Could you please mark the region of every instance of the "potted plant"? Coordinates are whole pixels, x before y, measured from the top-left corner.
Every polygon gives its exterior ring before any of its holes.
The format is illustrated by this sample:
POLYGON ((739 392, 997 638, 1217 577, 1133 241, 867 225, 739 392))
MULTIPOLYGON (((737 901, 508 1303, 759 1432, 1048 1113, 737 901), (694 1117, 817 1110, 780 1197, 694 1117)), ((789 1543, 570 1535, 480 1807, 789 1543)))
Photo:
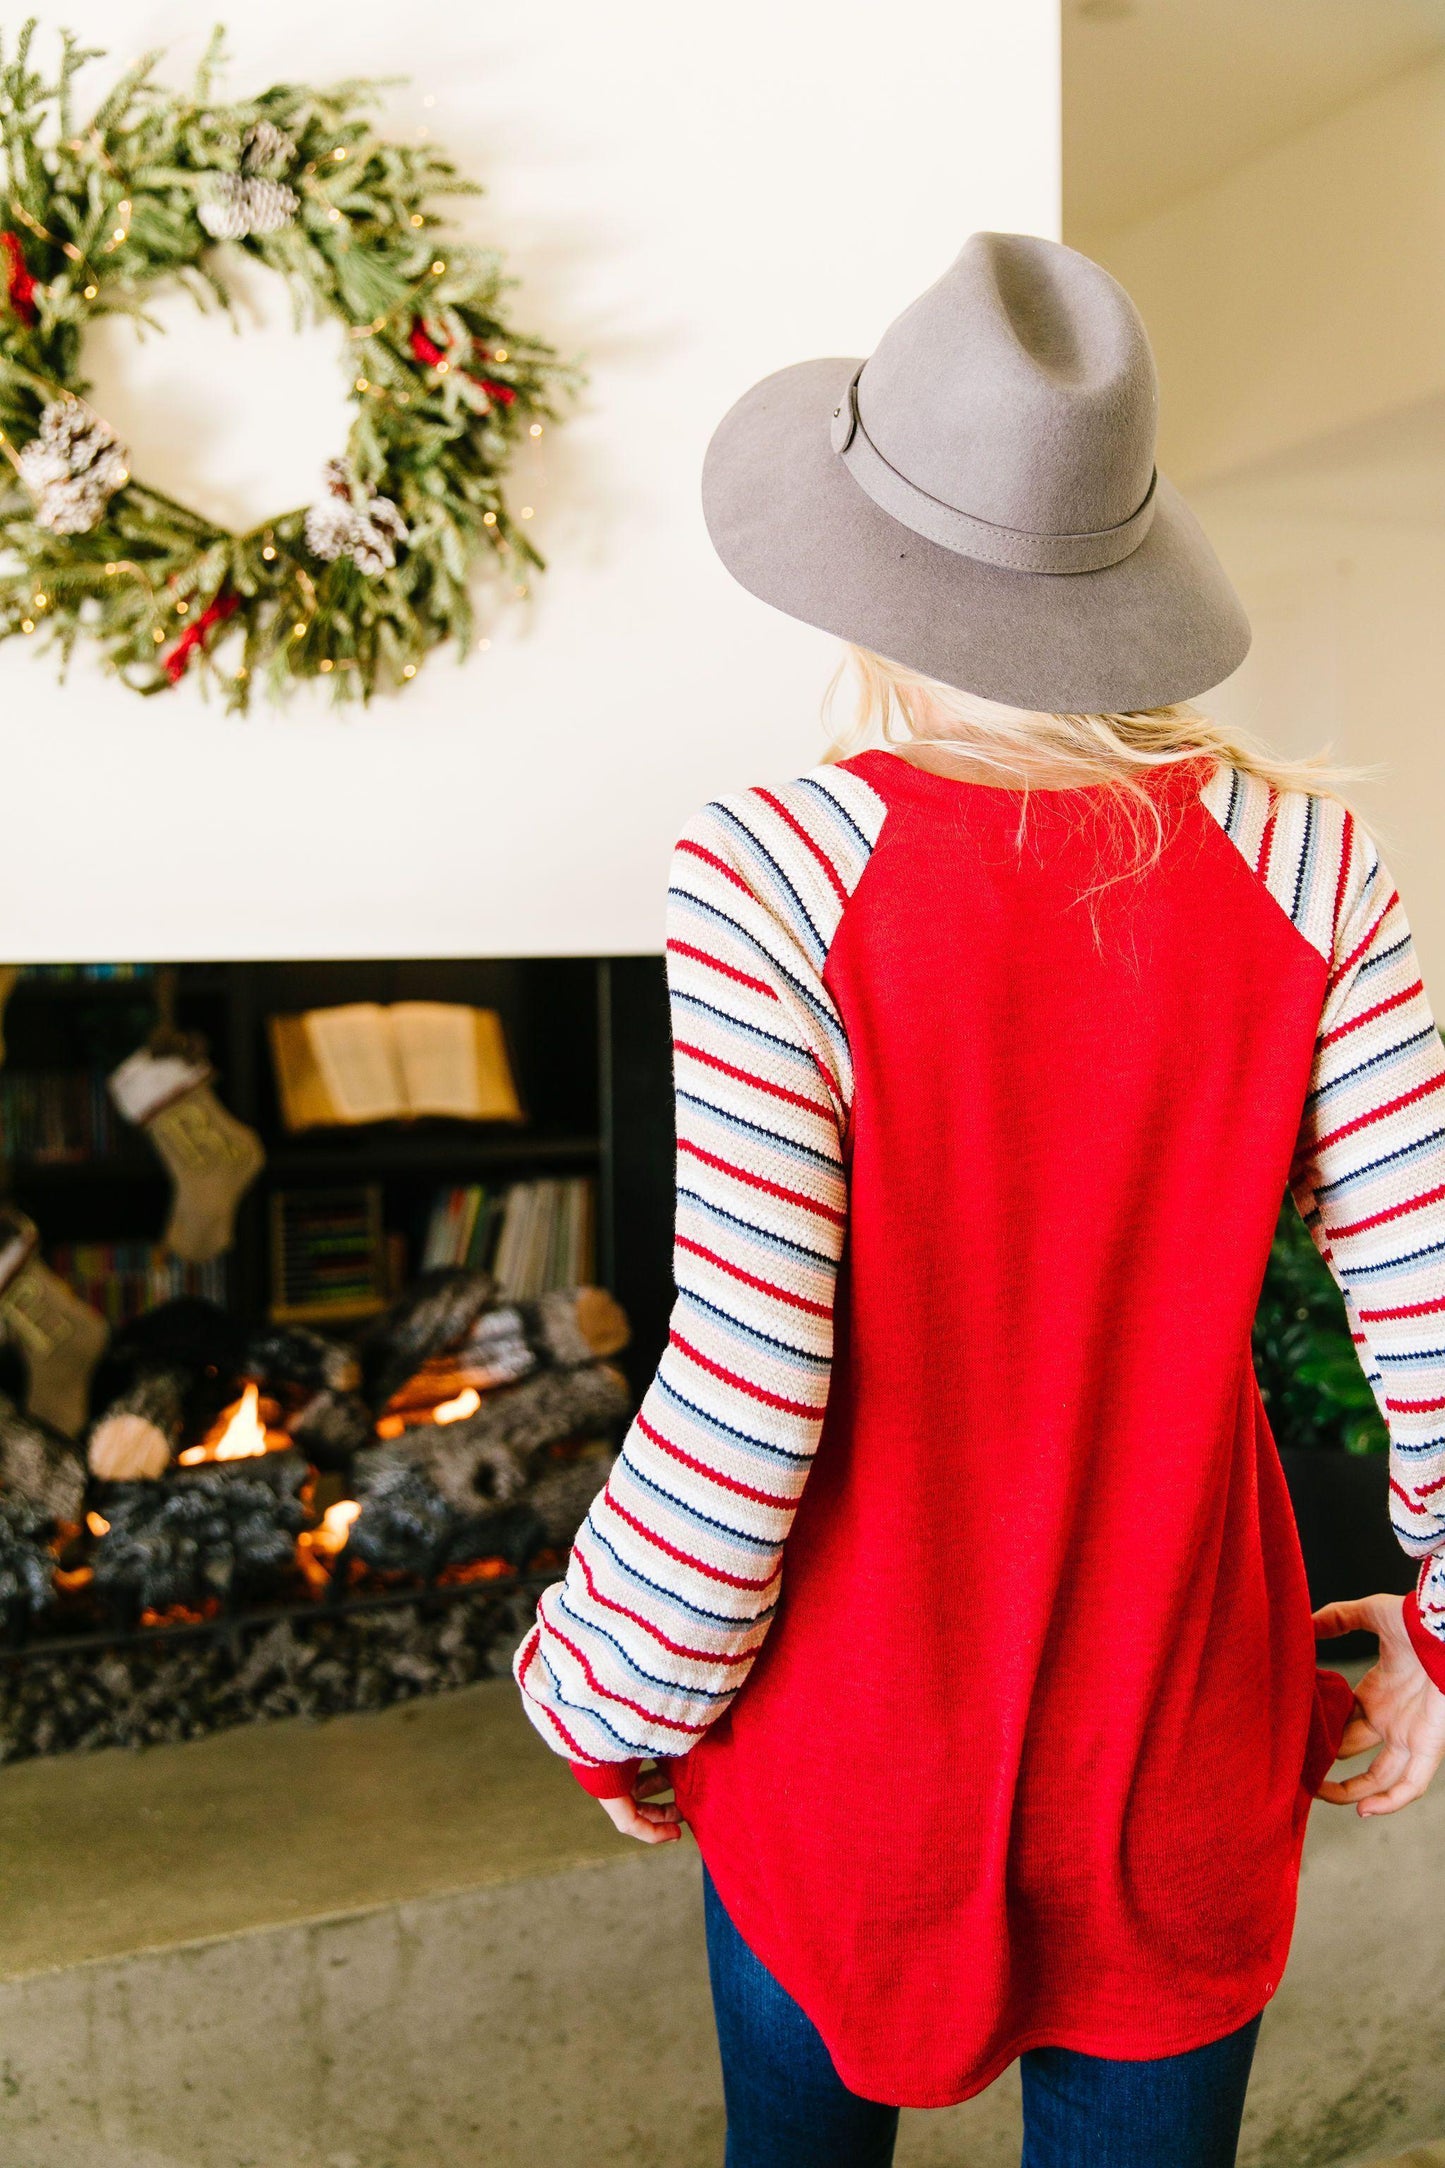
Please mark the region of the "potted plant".
MULTIPOLYGON (((1255 1369, 1292 1498, 1313 1604, 1388 1590, 1403 1594, 1414 1585, 1416 1565, 1401 1549, 1391 1529, 1388 1484, 1388 1434, 1358 1359, 1340 1293, 1287 1195, 1273 1241, 1253 1331, 1255 1369)), ((1330 1656, 1350 1653, 1350 1642, 1368 1646, 1363 1636, 1330 1644, 1330 1656)))

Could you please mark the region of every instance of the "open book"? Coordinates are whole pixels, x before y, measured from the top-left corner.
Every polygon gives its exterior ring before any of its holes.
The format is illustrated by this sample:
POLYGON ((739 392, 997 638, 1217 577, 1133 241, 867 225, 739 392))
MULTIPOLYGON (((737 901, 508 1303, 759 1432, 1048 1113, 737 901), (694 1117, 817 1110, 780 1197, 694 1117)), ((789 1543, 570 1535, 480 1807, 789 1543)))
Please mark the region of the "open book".
POLYGON ((481 1121, 518 1121, 523 1118, 499 1017, 494 1011, 447 1003, 405 1002, 388 1005, 357 1003, 267 1019, 284 1123, 289 1131, 434 1115, 481 1121))

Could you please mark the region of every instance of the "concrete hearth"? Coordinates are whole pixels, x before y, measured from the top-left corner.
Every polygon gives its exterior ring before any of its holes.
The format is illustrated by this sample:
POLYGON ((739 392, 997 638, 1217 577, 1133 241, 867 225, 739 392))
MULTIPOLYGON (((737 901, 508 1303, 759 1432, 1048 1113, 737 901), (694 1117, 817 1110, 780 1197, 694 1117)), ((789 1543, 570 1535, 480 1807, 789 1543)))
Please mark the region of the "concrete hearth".
MULTIPOLYGON (((260 2168, 711 2168, 721 2157, 722 2114, 699 1931, 696 1854, 689 1843, 652 1854, 625 1847, 530 1734, 506 1681, 374 1716, 253 1728, 135 1757, 111 1753, 0 1770, 0 2160, 14 2168, 260 2168)), ((1293 1965, 1266 2021, 1243 2158, 1250 2168, 1324 2168, 1425 2144, 1445 2129, 1445 1958, 1422 1892, 1434 1887, 1445 1836, 1445 1790, 1404 1816, 1374 1825, 1316 1809, 1293 1965)), ((906 2117, 899 2168, 1011 2168, 1017 2157, 1017 2089, 1008 2077, 979 2100, 939 2115, 906 2117)))

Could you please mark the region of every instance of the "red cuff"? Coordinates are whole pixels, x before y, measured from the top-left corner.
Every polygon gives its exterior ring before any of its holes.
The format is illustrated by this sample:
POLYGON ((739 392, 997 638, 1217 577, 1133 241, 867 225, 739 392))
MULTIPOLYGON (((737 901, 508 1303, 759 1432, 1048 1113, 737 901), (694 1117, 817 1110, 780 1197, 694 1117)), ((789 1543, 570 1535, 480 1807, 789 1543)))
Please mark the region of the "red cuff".
POLYGON ((609 1799, 630 1795, 640 1767, 640 1761, 635 1758, 625 1762, 596 1764, 571 1761, 569 1766, 576 1780, 589 1795, 596 1799, 609 1799))
POLYGON ((1412 1644, 1423 1666, 1438 1689, 1445 1693, 1445 1642, 1428 1630, 1420 1614, 1416 1594, 1412 1592, 1404 1598, 1404 1621, 1412 1644))

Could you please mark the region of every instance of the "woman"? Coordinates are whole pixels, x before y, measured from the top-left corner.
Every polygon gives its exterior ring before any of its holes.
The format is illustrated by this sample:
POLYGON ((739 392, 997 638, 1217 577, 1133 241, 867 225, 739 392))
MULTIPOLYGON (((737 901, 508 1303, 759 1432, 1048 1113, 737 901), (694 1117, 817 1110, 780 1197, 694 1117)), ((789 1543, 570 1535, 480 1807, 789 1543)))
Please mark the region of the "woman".
POLYGON ((677 845, 667 922, 678 1106, 677 1300, 669 1346, 614 1471, 516 1662, 530 1716, 623 1831, 653 1843, 690 1824, 701 1849, 733 2168, 888 2162, 899 2107, 957 2102, 1022 2058, 1028 2168, 1232 2162, 1257 2023, 1284 1969, 1310 1797, 1389 1813, 1421 1792, 1445 1746, 1445 1064, 1390 877, 1323 772, 1276 762, 1182 705, 1238 666, 1249 630, 1217 559, 1154 461, 1155 375, 1142 323, 1116 282, 1074 251, 1031 237, 979 234, 866 360, 813 361, 766 379, 720 425, 703 477, 708 526, 725 564, 753 593, 854 644, 872 712, 902 718, 904 740, 708 806, 677 845), (1287 1494, 1250 1365, 1250 1326, 1286 1182, 1344 1292, 1392 1442, 1392 1501, 1401 1542, 1425 1561, 1415 1597, 1333 1605, 1313 1623, 1287 1494), (1314 1633, 1377 1630, 1382 1659, 1357 1691, 1315 1666, 1314 1633), (1333 1758, 1374 1746, 1366 1774, 1323 1783, 1333 1758))

